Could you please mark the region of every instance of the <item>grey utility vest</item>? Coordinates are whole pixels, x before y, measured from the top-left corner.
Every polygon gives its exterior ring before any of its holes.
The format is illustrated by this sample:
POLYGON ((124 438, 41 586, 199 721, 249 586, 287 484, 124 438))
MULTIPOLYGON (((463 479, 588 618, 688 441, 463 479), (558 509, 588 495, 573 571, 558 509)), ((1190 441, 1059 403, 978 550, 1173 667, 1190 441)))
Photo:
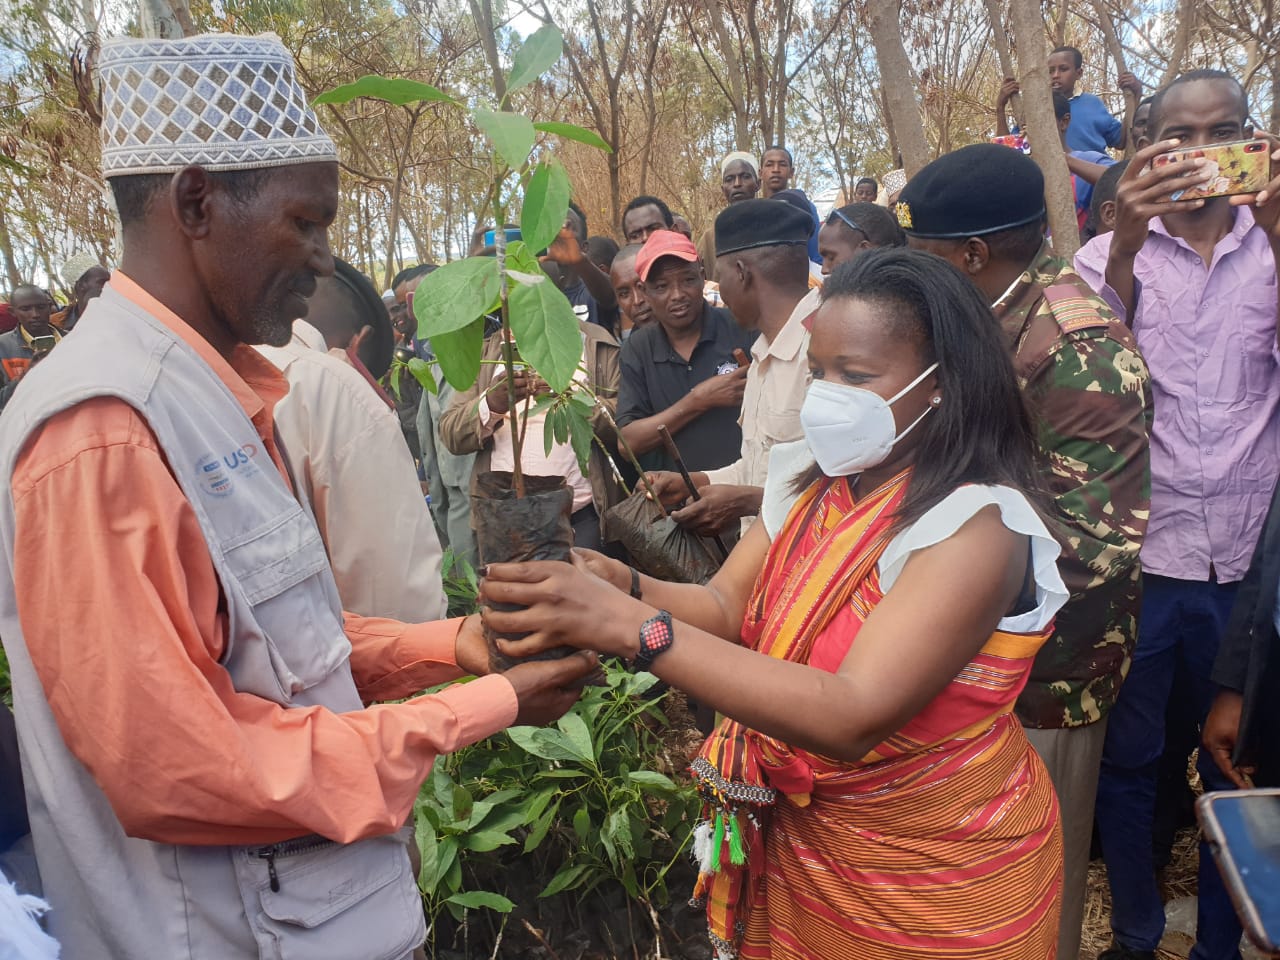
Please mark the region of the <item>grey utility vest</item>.
MULTIPOLYGON (((127 836, 93 777, 65 745, 32 664, 19 621, 13 579, 14 509, 10 482, 16 460, 28 438, 52 415, 93 397, 114 396, 130 404, 149 424, 179 485, 195 511, 225 598, 230 629, 222 662, 236 689, 290 707, 320 706, 336 713, 363 708, 351 675, 337 590, 313 519, 287 487, 241 406, 211 368, 169 328, 109 286, 55 352, 29 373, 0 418, 0 471, 6 493, 0 501, 0 631, 10 664, 32 833, 46 895, 53 907, 48 921, 68 960, 109 957, 133 960, 289 960, 402 960, 423 940, 426 925, 401 834, 342 845, 313 836, 265 847, 171 845, 127 836)), ((82 641, 110 655, 113 644, 146 642, 146 637, 88 636, 82 641)), ((121 571, 123 590, 134 572, 121 571)))

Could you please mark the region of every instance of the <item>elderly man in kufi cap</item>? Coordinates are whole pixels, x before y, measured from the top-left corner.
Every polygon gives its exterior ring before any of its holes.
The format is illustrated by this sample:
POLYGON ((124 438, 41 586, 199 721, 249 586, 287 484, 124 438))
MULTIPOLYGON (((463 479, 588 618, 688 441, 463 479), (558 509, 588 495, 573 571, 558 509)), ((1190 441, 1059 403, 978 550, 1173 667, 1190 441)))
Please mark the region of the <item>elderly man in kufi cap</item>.
POLYGON ((69 957, 216 960, 301 956, 310 960, 408 957, 424 936, 423 918, 402 830, 435 757, 515 722, 544 722, 562 713, 577 696, 561 689, 591 668, 585 659, 526 665, 422 698, 415 692, 486 666, 482 636, 475 620, 411 624, 343 614, 324 547, 309 509, 296 495, 272 418, 287 382, 250 344, 285 345, 318 280, 334 270, 326 234, 338 204, 338 154, 307 105, 290 56, 276 38, 215 35, 173 40, 110 40, 101 47, 103 164, 124 225, 121 265, 63 346, 30 372, 0 421, 0 632, 10 664, 34 846, 51 911, 48 926, 69 957), (369 701, 408 698, 402 703, 364 708, 369 701))
POLYGON ((896 211, 911 247, 940 255, 964 273, 988 300, 1004 328, 1041 451, 1043 487, 1052 495, 1051 528, 1064 548, 1058 566, 1072 596, 1056 617, 1054 636, 1041 648, 1016 709, 1052 777, 1062 805, 1065 875, 1058 956, 1075 958, 1079 949, 1095 797, 1107 717, 1117 697, 1135 645, 1140 602, 1139 551, 1146 528, 1150 502, 1149 435, 1152 408, 1148 371, 1130 330, 1045 239, 1044 177, 1030 157, 996 144, 978 144, 945 155, 919 171, 903 188, 896 211))
POLYGON ((110 275, 109 270, 99 262, 97 255, 87 251, 82 251, 71 256, 60 268, 59 274, 64 283, 72 292, 72 301, 62 310, 52 315, 51 322, 63 332, 70 331, 82 315, 88 303, 100 295, 110 275))
MULTIPOLYGON (((720 162, 720 185, 726 204, 731 205, 756 197, 761 188, 759 160, 752 154, 744 151, 734 151, 725 155, 720 162)), ((715 230, 713 225, 706 230, 699 241, 698 248, 707 280, 713 283, 718 281, 715 246, 715 230)))

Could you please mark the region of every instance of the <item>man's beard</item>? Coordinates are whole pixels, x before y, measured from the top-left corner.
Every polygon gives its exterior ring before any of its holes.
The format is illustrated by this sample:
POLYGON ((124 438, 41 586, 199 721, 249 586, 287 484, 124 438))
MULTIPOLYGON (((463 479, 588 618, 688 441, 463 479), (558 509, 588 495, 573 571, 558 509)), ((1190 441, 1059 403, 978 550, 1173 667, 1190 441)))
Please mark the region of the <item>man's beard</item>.
POLYGON ((256 312, 252 320, 252 330, 254 337, 254 342, 274 347, 282 347, 287 345, 292 337, 292 320, 282 317, 283 309, 278 305, 275 310, 267 310, 263 309, 256 312))

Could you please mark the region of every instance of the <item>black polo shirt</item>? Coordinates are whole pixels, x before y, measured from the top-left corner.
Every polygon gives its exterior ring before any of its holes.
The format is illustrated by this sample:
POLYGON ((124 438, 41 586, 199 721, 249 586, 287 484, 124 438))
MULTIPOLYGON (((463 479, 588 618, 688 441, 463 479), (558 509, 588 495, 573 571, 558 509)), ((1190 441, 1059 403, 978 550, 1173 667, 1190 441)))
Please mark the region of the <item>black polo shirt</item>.
MULTIPOLYGON (((675 352, 662 326, 656 322, 634 331, 621 346, 621 377, 617 421, 620 426, 655 415, 685 397, 700 382, 718 374, 727 374, 738 368, 732 352, 739 348, 749 353, 757 333, 742 330, 727 309, 705 305, 701 336, 688 361, 675 352)), ((742 434, 738 422, 740 407, 715 407, 672 434, 689 471, 711 470, 728 465, 739 458, 742 434)), ((637 457, 646 470, 673 470, 674 464, 661 446, 637 457)))

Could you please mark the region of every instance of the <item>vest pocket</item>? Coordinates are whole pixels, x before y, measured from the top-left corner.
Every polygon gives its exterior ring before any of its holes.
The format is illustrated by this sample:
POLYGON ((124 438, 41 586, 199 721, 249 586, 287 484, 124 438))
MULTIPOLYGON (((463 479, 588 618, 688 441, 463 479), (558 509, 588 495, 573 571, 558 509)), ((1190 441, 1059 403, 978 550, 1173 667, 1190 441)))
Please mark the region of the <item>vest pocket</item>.
POLYGON ((365 960, 400 960, 424 939, 426 931, 421 901, 411 872, 405 841, 400 833, 347 844, 302 840, 243 851, 236 859, 243 895, 259 947, 259 960, 348 960, 357 956, 365 960))
MULTIPOLYGON (((239 689, 288 705, 343 667, 351 649, 343 631, 340 609, 322 540, 310 516, 292 499, 288 508, 224 545, 223 559, 233 581, 226 589, 240 591, 243 603, 229 602, 231 625, 224 663, 239 689)), ((334 710, 358 709, 358 699, 352 691, 350 704, 336 701, 325 704, 334 710)))

